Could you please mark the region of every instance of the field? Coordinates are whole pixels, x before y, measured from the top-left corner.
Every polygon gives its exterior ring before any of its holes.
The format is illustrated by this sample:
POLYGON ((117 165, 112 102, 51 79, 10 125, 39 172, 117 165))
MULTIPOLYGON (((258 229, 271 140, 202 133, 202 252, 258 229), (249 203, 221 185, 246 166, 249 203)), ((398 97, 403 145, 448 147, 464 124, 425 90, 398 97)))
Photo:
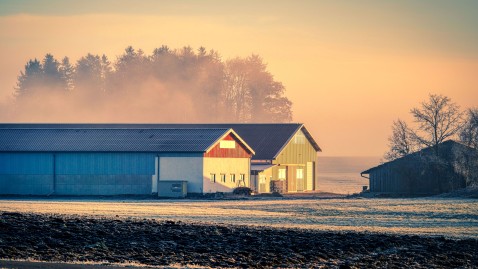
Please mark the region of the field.
POLYGON ((225 224, 309 229, 325 231, 343 231, 442 236, 453 238, 478 238, 478 200, 468 199, 416 199, 299 199, 209 200, 96 200, 73 199, 19 200, 0 200, 0 211, 12 212, 58 214, 102 217, 113 218, 128 218, 166 220, 213 224, 225 224))
POLYGON ((151 266, 168 267, 233 268, 297 268, 431 268, 477 268, 478 261, 478 201, 469 199, 304 199, 282 198, 230 200, 147 200, 117 199, 89 200, 85 198, 67 199, 0 199, 0 268, 67 268, 73 264, 92 269, 104 268, 101 264, 136 266, 130 268, 147 268, 151 266))

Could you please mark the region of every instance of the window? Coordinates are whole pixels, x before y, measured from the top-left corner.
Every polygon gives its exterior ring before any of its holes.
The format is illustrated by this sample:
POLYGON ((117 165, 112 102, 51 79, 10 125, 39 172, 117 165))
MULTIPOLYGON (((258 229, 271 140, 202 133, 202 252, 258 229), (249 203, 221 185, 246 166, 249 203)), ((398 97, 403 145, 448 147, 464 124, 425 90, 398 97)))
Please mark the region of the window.
POLYGON ((235 174, 230 174, 230 181, 235 183, 236 181, 236 179, 235 174))
POLYGON ((211 172, 210 177, 210 181, 214 183, 216 182, 216 174, 212 174, 211 172))
POLYGON ((222 174, 220 175, 221 179, 221 182, 225 183, 226 181, 226 174, 222 174))
POLYGON ((235 141, 233 140, 224 140, 220 141, 220 148, 230 149, 234 149, 236 146, 235 141))
POLYGON ((286 178, 286 168, 279 168, 278 171, 278 179, 281 180, 285 180, 286 178))
POLYGON ((301 168, 299 169, 297 169, 296 172, 296 178, 299 179, 303 179, 303 169, 301 168))
POLYGON ((244 182, 245 178, 245 174, 240 174, 239 180, 242 182, 244 182))

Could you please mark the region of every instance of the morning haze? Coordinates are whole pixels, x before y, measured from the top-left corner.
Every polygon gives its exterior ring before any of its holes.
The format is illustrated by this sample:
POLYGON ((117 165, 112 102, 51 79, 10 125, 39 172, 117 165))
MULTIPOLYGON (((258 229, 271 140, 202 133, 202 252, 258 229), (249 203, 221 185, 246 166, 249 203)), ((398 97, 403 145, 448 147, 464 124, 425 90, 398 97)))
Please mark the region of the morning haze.
MULTIPOLYGON (((74 4, 62 1, 1 1, 0 6, 0 47, 2 62, 0 69, 0 105, 7 106, 11 101, 14 86, 27 61, 36 58, 40 60, 49 52, 59 60, 67 55, 73 64, 88 53, 99 55, 105 54, 113 63, 130 45, 148 55, 163 44, 175 49, 189 46, 196 50, 202 46, 218 51, 223 62, 237 57, 246 58, 253 54, 259 55, 276 81, 281 82, 285 88, 285 96, 292 101, 293 122, 304 122, 323 148, 322 156, 380 156, 385 152, 391 124, 398 117, 409 120, 408 111, 431 93, 447 95, 463 108, 476 106, 478 102, 476 71, 478 67, 478 36, 476 11, 478 3, 471 1, 452 2, 448 1, 395 2, 365 1, 358 3, 310 1, 293 2, 281 1, 265 1, 260 3, 237 1, 224 3, 219 1, 169 3, 124 1, 80 2, 74 4)), ((99 121, 127 122, 135 118, 120 112, 126 107, 142 107, 141 102, 154 102, 156 92, 143 95, 151 97, 136 101, 111 103, 98 117, 99 121)), ((32 122, 58 121, 47 113, 36 111, 32 118, 24 117, 21 121, 32 122)), ((1 121, 14 121, 15 116, 1 110, 1 121)), ((140 120, 144 122, 155 121, 148 110, 140 120)), ((79 114, 76 122, 87 121, 79 114)), ((51 103, 58 104, 54 98, 51 103)))

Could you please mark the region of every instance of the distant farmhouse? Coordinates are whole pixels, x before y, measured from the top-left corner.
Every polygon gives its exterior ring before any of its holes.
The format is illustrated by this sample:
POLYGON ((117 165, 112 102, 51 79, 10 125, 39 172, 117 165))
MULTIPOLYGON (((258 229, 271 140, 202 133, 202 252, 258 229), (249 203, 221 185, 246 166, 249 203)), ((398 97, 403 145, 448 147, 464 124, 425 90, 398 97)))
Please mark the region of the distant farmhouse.
POLYGON ((143 195, 152 194, 176 188, 177 184, 169 185, 164 183, 173 182, 185 182, 188 193, 203 193, 230 192, 235 188, 241 186, 251 187, 258 192, 270 192, 274 190, 285 192, 312 191, 317 189, 316 164, 319 147, 302 124, 0 124, 0 194, 51 195, 122 195, 126 194, 143 195))
POLYGON ((477 157, 477 151, 460 143, 451 140, 440 143, 437 151, 433 148, 426 148, 422 150, 392 161, 384 163, 376 167, 371 168, 360 173, 364 177, 369 178, 370 191, 380 193, 402 194, 423 195, 438 194, 448 192, 466 187, 467 183, 466 175, 470 172, 470 168, 469 163, 476 162, 477 157))

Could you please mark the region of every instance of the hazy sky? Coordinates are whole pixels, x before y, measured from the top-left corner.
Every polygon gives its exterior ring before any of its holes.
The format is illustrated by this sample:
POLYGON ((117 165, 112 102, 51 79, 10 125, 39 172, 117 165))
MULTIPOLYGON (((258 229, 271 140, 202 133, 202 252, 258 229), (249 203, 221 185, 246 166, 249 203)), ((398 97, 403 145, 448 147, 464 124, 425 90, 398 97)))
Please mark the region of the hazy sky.
POLYGON ((304 122, 323 150, 322 156, 344 155, 365 156, 381 156, 385 151, 392 121, 399 117, 410 121, 409 110, 432 93, 444 94, 464 108, 478 105, 478 0, 464 1, 433 0, 425 1, 276 1, 159 1, 84 0, 80 1, 50 0, 37 1, 15 0, 0 0, 0 104, 10 98, 19 73, 30 58, 42 58, 47 53, 52 53, 58 60, 68 55, 73 62, 88 53, 108 55, 113 61, 129 45, 143 49, 148 55, 155 48, 164 44, 174 49, 188 45, 194 48, 202 46, 219 51, 224 59, 247 56, 254 53, 263 57, 271 73, 286 86, 288 97, 293 101, 294 122, 304 122))

